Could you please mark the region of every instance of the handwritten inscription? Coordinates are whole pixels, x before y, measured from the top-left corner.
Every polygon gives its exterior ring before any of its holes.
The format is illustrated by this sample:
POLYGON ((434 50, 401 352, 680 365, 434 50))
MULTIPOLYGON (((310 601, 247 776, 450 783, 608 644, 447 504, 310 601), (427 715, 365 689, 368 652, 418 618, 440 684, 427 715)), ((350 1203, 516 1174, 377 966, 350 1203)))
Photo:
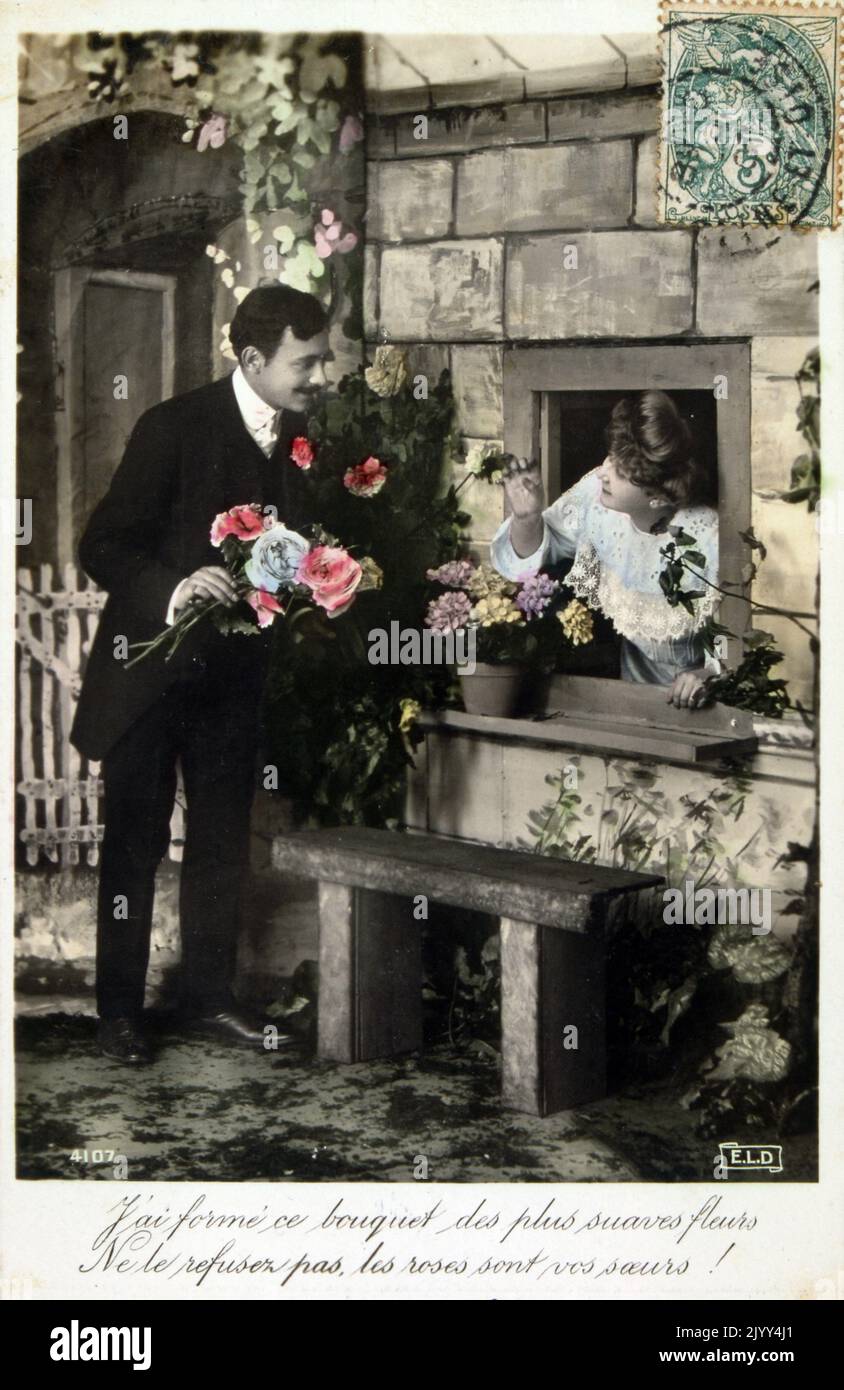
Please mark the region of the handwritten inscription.
POLYGON ((576 1207, 553 1198, 543 1202, 494 1205, 485 1198, 462 1207, 438 1198, 411 1210, 376 1199, 370 1208, 353 1206, 344 1198, 328 1198, 323 1205, 278 1211, 265 1204, 253 1211, 217 1211, 204 1193, 182 1209, 161 1204, 153 1195, 135 1194, 123 1197, 108 1210, 108 1221, 96 1232, 78 1268, 82 1275, 151 1276, 162 1281, 183 1280, 198 1288, 216 1286, 234 1276, 264 1278, 283 1290, 313 1282, 321 1286, 346 1277, 371 1281, 386 1276, 450 1280, 513 1277, 529 1280, 564 1278, 568 1282, 603 1280, 678 1286, 690 1271, 696 1280, 722 1267, 737 1241, 748 1238, 758 1219, 719 1195, 697 1202, 690 1208, 656 1213, 576 1207))

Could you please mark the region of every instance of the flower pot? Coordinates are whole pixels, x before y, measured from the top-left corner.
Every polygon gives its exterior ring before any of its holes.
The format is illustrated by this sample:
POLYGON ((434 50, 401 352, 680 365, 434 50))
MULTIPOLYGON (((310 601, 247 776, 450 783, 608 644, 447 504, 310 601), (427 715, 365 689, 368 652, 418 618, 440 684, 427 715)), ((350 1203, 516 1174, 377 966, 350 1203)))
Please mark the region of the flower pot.
POLYGON ((466 712, 473 714, 503 717, 511 717, 518 711, 521 701, 527 672, 521 667, 503 664, 499 665, 477 662, 473 672, 459 671, 462 695, 466 712))

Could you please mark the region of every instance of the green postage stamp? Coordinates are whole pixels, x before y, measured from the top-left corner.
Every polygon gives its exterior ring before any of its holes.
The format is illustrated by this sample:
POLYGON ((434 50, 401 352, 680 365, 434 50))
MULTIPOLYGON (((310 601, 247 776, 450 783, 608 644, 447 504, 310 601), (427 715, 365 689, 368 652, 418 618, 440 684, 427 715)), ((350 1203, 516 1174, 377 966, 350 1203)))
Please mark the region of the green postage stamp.
POLYGON ((818 229, 837 227, 841 214, 842 73, 844 8, 841 3, 778 3, 774 0, 662 2, 663 103, 658 191, 658 219, 667 225, 792 226, 818 229))

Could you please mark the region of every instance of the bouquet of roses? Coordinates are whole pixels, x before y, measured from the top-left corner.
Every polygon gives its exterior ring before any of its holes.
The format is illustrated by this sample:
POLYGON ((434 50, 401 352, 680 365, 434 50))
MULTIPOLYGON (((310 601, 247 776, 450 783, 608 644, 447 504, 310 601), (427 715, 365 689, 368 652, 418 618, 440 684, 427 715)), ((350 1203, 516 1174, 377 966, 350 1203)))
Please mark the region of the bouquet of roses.
POLYGON ((209 616, 221 632, 254 633, 269 626, 279 614, 289 619, 301 612, 320 608, 329 618, 336 618, 350 607, 359 591, 380 587, 381 571, 369 556, 359 562, 320 527, 311 527, 311 538, 290 529, 255 503, 233 507, 215 517, 210 534, 211 544, 219 549, 240 598, 255 612, 252 617, 215 599, 202 599, 187 605, 174 623, 149 642, 133 644, 130 650, 139 652, 127 664, 127 669, 160 648, 168 661, 194 626, 209 616))

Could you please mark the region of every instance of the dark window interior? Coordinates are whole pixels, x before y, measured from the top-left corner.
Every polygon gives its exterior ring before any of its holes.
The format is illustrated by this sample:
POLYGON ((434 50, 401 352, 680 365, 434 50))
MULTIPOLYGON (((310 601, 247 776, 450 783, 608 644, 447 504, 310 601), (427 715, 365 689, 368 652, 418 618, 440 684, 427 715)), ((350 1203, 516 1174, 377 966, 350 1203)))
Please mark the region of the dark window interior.
MULTIPOLYGON (((556 392, 560 415, 559 450, 556 460, 551 458, 551 478, 558 477, 561 493, 591 469, 601 464, 606 454, 605 432, 613 407, 630 391, 597 391, 556 392)), ((698 461, 702 464, 707 481, 707 495, 699 499, 714 507, 718 505, 716 402, 712 390, 673 390, 668 393, 692 429, 698 461)))

